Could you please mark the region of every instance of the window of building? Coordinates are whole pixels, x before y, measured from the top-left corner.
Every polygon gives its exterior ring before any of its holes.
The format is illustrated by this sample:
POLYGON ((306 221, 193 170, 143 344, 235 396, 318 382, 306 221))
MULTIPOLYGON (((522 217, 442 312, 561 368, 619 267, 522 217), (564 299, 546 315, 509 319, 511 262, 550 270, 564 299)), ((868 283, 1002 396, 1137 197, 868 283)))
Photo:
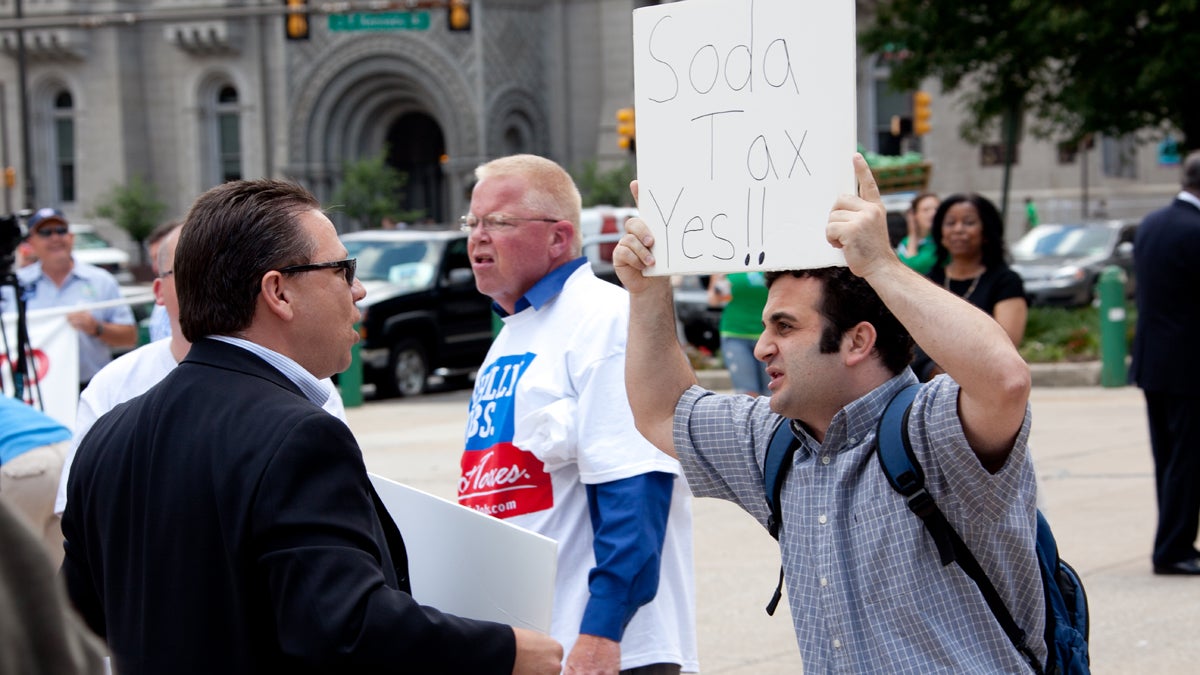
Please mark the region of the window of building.
POLYGON ((1137 179, 1137 140, 1132 134, 1123 136, 1117 137, 1102 136, 1101 155, 1102 172, 1106 177, 1133 179, 1137 179))
POLYGON ((73 100, 71 94, 64 90, 56 94, 53 101, 52 118, 53 168, 57 193, 52 201, 62 203, 76 201, 75 164, 75 128, 73 100))
POLYGON ((240 132, 240 114, 237 91, 233 86, 226 85, 219 88, 216 94, 214 109, 216 144, 217 151, 216 164, 218 182, 222 183, 243 178, 240 132))
POLYGON ((919 139, 908 135, 906 148, 905 136, 893 134, 892 121, 894 117, 908 119, 911 130, 912 102, 912 92, 894 90, 888 80, 890 76, 892 63, 907 58, 907 52, 903 50, 879 54, 873 61, 870 67, 871 76, 868 106, 871 123, 870 149, 882 155, 899 155, 908 149, 919 149, 919 139))

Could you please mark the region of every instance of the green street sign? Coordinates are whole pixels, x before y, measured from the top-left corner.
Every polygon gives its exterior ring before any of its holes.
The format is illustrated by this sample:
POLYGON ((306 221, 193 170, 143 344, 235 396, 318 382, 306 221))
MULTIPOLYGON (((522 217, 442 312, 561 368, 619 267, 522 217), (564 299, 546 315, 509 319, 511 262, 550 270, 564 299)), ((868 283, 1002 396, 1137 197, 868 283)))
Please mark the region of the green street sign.
POLYGON ((427 30, 430 26, 430 13, 423 12, 394 12, 370 13, 331 14, 328 18, 328 26, 330 31, 366 31, 427 30))

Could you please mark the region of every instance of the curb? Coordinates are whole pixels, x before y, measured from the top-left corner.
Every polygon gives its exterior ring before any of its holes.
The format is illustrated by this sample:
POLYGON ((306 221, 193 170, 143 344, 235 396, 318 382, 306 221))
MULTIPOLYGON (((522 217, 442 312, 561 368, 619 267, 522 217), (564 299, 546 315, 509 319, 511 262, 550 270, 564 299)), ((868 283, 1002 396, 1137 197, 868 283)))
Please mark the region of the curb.
POLYGON ((1057 363, 1030 364, 1032 382, 1033 386, 1053 387, 1086 386, 1099 386, 1101 379, 1101 369, 1102 365, 1100 361, 1089 361, 1073 363, 1069 362, 1057 363))
MULTIPOLYGON (((1073 362, 1039 364, 1030 364, 1032 383, 1034 387, 1075 387, 1100 385, 1101 361, 1073 362)), ((725 391, 731 389, 731 382, 727 369, 709 369, 696 371, 700 386, 713 391, 725 391)))

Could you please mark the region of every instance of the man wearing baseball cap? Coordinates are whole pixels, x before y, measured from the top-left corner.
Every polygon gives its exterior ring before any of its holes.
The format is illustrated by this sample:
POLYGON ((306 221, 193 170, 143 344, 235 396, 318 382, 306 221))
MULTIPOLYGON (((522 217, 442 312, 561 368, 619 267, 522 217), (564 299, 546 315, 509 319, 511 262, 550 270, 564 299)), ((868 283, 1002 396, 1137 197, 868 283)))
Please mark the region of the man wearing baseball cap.
MULTIPOLYGON (((30 310, 91 304, 122 298, 118 284, 112 275, 103 269, 72 259, 74 236, 69 231, 67 219, 59 209, 41 207, 28 218, 28 241, 38 261, 17 271, 19 283, 26 291, 26 309, 30 310)), ((67 315, 68 323, 79 332, 79 379, 82 390, 99 369, 111 360, 110 348, 135 346, 137 339, 135 319, 129 306, 123 304, 101 309, 73 312, 67 315)), ((5 312, 15 309, 5 303, 5 312)))

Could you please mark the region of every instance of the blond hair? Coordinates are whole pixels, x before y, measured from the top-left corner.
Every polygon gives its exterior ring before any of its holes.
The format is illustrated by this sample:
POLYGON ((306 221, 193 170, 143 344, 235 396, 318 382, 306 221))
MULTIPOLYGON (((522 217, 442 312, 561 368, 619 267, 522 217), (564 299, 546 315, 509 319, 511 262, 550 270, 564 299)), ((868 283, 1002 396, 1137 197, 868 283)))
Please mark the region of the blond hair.
POLYGON ((520 205, 539 217, 552 217, 571 222, 574 230, 572 253, 577 256, 582 253, 581 214, 581 196, 571 176, 558 164, 551 160, 536 155, 520 154, 499 158, 480 165, 475 171, 476 178, 481 181, 490 178, 520 178, 527 186, 520 205))

